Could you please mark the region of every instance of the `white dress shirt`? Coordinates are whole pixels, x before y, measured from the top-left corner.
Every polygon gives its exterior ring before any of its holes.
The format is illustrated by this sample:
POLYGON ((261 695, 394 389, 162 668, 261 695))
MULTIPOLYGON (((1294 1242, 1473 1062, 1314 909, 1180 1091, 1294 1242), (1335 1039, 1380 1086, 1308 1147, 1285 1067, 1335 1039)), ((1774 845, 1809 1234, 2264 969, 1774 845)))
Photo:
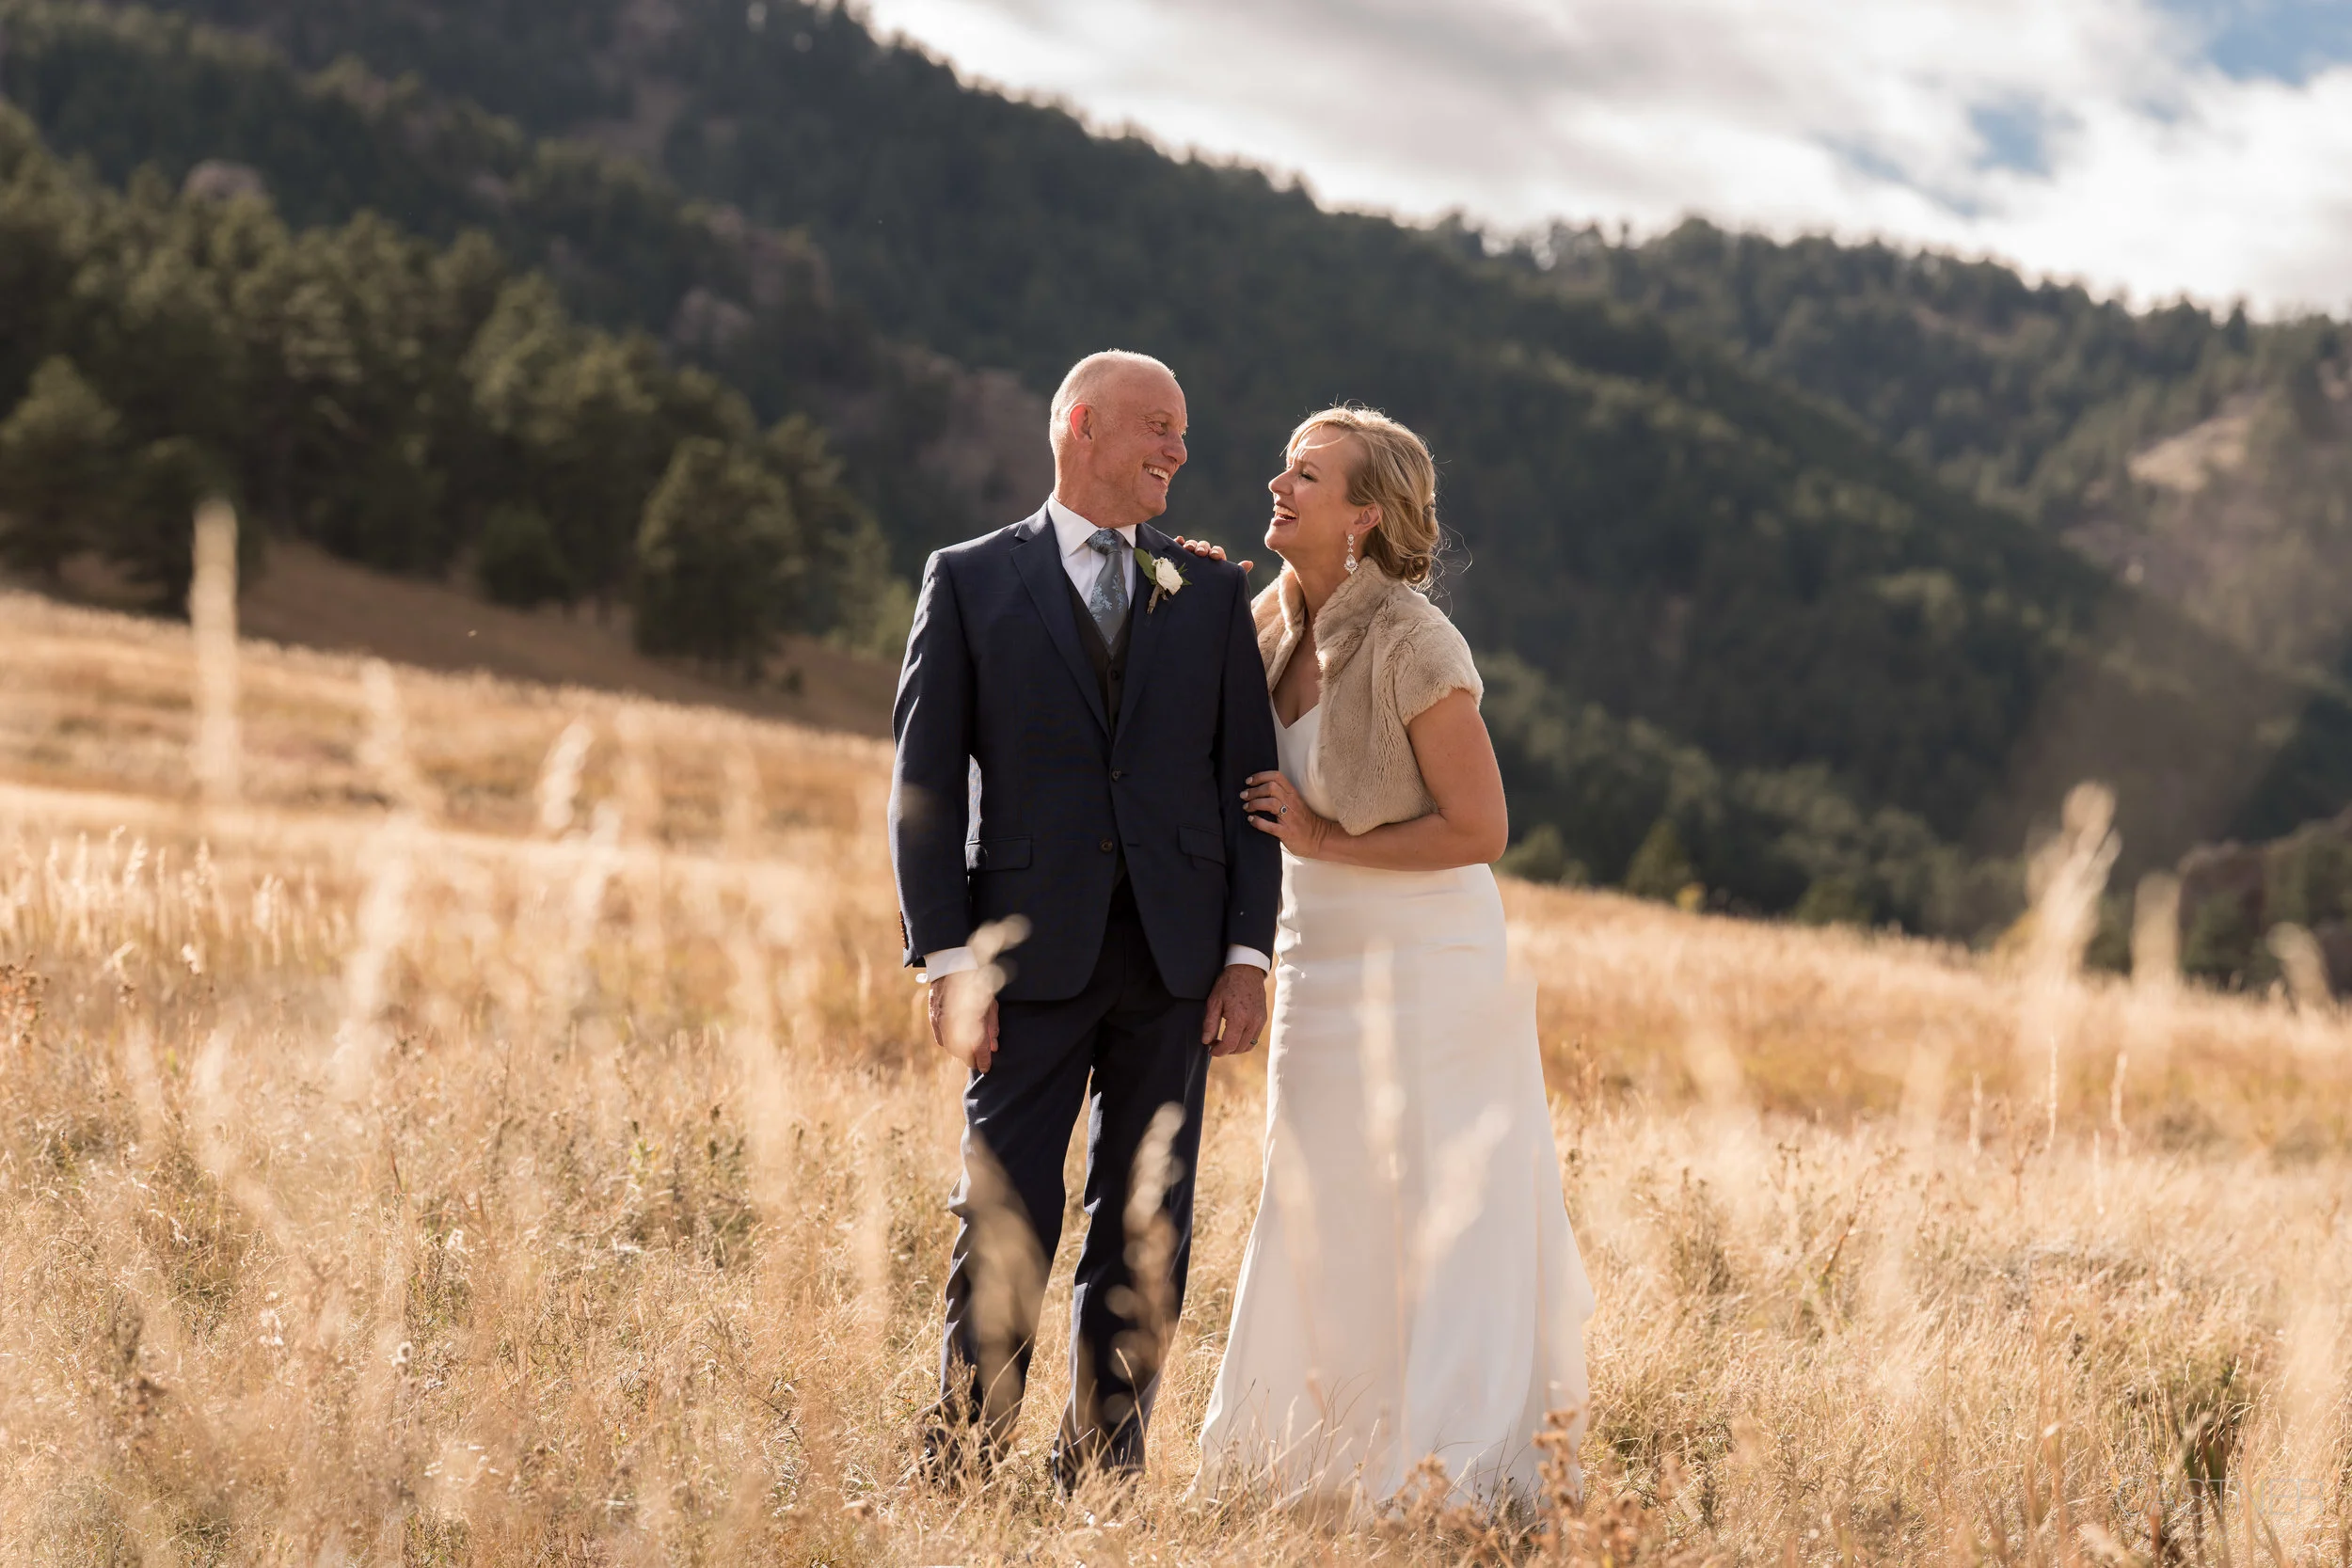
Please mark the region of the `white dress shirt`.
MULTIPOLYGON (((1104 558, 1089 544, 1099 527, 1054 499, 1049 499, 1045 507, 1058 546, 1061 563, 1082 602, 1089 602, 1104 558)), ((978 968, 977 958, 967 945, 927 954, 924 968, 930 980, 978 968)), ((1137 538, 1135 526, 1115 530, 1129 548, 1111 556, 1111 564, 1123 574, 1129 606, 1133 606, 1136 582, 1136 569, 1133 552, 1137 538)), ((1254 966, 1262 971, 1271 969, 1268 956, 1255 949, 1235 944, 1228 949, 1226 963, 1254 966)))

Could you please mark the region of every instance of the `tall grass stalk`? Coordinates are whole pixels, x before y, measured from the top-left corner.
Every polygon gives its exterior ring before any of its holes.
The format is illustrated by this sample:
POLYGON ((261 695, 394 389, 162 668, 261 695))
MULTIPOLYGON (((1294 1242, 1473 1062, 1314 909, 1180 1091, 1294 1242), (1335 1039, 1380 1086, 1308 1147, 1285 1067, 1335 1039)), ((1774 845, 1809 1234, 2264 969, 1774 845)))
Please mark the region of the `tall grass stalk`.
POLYGON ((240 795, 242 749, 239 731, 240 666, 237 626, 237 519, 228 502, 215 499, 199 508, 194 523, 193 569, 188 606, 195 653, 197 724, 190 763, 202 798, 209 806, 235 804, 240 795))

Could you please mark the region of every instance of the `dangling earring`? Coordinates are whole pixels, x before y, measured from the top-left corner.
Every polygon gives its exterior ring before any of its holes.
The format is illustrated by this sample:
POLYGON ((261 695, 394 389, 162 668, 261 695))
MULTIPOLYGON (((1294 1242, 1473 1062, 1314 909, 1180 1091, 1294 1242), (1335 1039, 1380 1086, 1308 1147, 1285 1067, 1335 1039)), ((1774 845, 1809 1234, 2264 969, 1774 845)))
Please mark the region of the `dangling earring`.
POLYGON ((1347 551, 1343 569, 1352 576, 1358 569, 1357 547, 1357 537, 1351 533, 1347 540, 1347 551))

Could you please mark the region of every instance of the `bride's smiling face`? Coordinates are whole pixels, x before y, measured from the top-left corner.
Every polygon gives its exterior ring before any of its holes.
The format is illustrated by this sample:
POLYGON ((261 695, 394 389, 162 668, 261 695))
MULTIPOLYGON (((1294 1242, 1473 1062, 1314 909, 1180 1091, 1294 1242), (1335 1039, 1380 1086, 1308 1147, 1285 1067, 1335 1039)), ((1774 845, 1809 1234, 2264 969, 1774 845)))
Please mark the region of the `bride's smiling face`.
POLYGON ((1296 569, 1319 574, 1343 570, 1351 534, 1359 537, 1376 518, 1376 509, 1350 503, 1348 492, 1353 468, 1359 457, 1355 437, 1340 430, 1311 429, 1291 452, 1288 466, 1269 483, 1274 510, 1264 544, 1296 569))

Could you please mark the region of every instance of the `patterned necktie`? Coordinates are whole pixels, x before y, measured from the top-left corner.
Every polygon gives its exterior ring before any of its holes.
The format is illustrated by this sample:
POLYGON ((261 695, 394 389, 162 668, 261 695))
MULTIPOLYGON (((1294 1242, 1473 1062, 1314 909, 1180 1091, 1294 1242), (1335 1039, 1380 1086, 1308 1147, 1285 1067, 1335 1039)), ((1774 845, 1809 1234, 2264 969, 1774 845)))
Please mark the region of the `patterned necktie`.
POLYGON ((1087 542, 1104 559, 1088 601, 1088 608, 1106 644, 1113 642, 1127 615, 1129 604, 1122 556, 1130 547, 1117 531, 1099 528, 1087 542))

